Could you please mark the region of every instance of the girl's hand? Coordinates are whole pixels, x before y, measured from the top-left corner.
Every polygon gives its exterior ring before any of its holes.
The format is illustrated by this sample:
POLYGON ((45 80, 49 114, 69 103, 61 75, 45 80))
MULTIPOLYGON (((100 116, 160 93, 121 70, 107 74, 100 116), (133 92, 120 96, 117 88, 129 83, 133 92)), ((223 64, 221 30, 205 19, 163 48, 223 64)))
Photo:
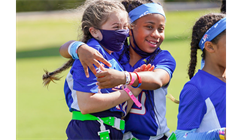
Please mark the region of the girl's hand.
POLYGON ((85 44, 84 44, 80 46, 77 51, 78 56, 81 63, 84 69, 86 77, 88 78, 89 77, 88 68, 89 67, 91 71, 95 74, 96 74, 96 71, 94 66, 93 65, 97 66, 95 67, 100 67, 100 63, 97 61, 99 61, 105 64, 110 67, 111 67, 111 65, 107 60, 103 58, 102 54, 99 53, 96 49, 92 48, 85 44))
POLYGON ((124 84, 125 84, 126 79, 124 78, 126 78, 123 72, 122 71, 118 71, 114 69, 108 69, 104 68, 101 64, 100 67, 99 67, 101 71, 102 72, 100 72, 95 75, 97 78, 97 82, 98 80, 97 85, 98 85, 100 89, 108 88, 112 88, 116 86, 118 86, 124 84))
MULTIPOLYGON (((122 84, 125 84, 126 79, 124 78, 126 78, 123 72, 112 69, 107 69, 100 65, 101 72, 95 75, 97 78, 97 82, 98 80, 97 85, 98 85, 100 89, 108 88, 112 88, 116 86, 118 86, 122 84)), ((134 72, 149 71, 153 71, 154 67, 155 66, 151 66, 151 64, 145 65, 147 64, 143 64, 142 66, 134 70, 134 72)))
POLYGON ((143 65, 133 71, 134 72, 148 71, 153 71, 154 69, 154 64, 152 67, 151 64, 145 65, 147 64, 143 64, 143 65))

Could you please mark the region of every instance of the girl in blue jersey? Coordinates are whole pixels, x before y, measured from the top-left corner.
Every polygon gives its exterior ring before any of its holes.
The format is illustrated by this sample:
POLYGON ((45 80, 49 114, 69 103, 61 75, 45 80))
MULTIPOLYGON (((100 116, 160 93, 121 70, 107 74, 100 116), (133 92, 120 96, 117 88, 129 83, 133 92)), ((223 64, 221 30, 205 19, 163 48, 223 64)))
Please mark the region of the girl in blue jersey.
MULTIPOLYGON (((176 64, 174 59, 168 51, 160 49, 160 46, 164 39, 164 31, 166 18, 162 6, 150 0, 124 0, 122 2, 129 14, 131 21, 131 26, 129 34, 130 35, 129 39, 130 45, 127 41, 126 43, 121 51, 113 53, 113 56, 118 60, 125 70, 130 72, 144 64, 151 64, 155 67, 154 71, 144 72, 138 72, 132 85, 132 86, 137 87, 137 86, 144 90, 139 94, 138 99, 142 104, 141 108, 134 104, 133 105, 131 110, 125 119, 126 123, 124 139, 136 138, 139 139, 167 139, 170 135, 165 116, 166 112, 166 100, 167 88, 175 68, 176 64)), ((86 66, 88 65, 91 71, 95 72, 93 65, 99 66, 98 60, 102 61, 108 65, 108 64, 99 53, 86 45, 82 45, 77 49, 70 44, 74 41, 69 41, 60 48, 61 55, 65 57, 72 57, 76 59, 80 56, 80 61, 86 66), (82 59, 88 58, 92 58, 85 62, 82 59), (72 51, 67 52, 68 48, 75 51, 72 51), (99 58, 96 60, 91 60, 94 58, 99 58), (100 56, 102 57, 95 57, 100 56)), ((107 71, 96 74, 98 83, 97 84, 101 88, 108 88, 116 86, 120 84, 124 84, 126 80, 124 76, 119 76, 124 73, 110 69, 109 69, 107 71)))
MULTIPOLYGON (((115 139, 115 140, 124 138, 121 130, 124 130, 124 121, 120 118, 126 114, 127 102, 124 102, 131 98, 135 103, 139 103, 135 97, 142 91, 138 88, 127 87, 122 90, 117 87, 98 89, 98 85, 96 85, 97 79, 95 75, 91 72, 89 74, 89 78, 86 78, 82 65, 79 60, 75 60, 71 59, 67 64, 51 73, 47 72, 42 79, 46 80, 57 79, 53 77, 62 71, 72 65, 72 67, 65 81, 64 89, 66 102, 73 115, 72 119, 69 124, 66 131, 69 140, 99 139, 104 140, 115 139)), ((120 50, 123 48, 124 42, 128 34, 128 15, 124 7, 120 2, 112 0, 113 1, 103 0, 98 0, 90 2, 83 14, 81 27, 83 35, 82 41, 86 43, 91 47, 98 51, 113 66, 109 68, 119 71, 123 71, 123 69, 112 55, 112 53, 120 50)), ((98 71, 105 71, 107 70, 101 67, 95 69, 98 71)), ((79 42, 73 42, 71 46, 79 46, 79 42)), ((49 83, 49 81, 45 81, 45 85, 49 83)))
POLYGON ((215 140, 226 139, 226 94, 226 74, 225 76, 226 68, 226 18, 224 14, 209 14, 204 16, 203 16, 197 21, 193 27, 192 35, 191 48, 191 58, 188 73, 189 77, 191 80, 185 84, 183 89, 180 94, 180 99, 177 129, 175 133, 178 140, 215 140), (202 69, 200 70, 194 75, 195 69, 197 62, 197 52, 198 48, 202 50, 202 69))

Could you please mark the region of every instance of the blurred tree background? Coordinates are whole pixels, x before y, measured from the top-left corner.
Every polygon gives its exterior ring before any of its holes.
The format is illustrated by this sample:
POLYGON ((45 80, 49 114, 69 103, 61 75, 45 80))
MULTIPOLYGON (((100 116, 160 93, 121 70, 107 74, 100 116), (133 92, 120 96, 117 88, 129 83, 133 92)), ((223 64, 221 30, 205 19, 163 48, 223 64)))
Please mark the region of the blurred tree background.
POLYGON ((44 11, 61 10, 77 8, 78 5, 82 5, 85 1, 86 0, 16 0, 16 12, 21 12, 38 11, 44 11))
MULTIPOLYGON (((46 11, 61 10, 77 8, 77 5, 81 5, 86 1, 84 0, 16 0, 16 12, 21 12, 38 11, 46 11)), ((166 2, 215 2, 220 0, 159 0, 157 1, 166 2)))

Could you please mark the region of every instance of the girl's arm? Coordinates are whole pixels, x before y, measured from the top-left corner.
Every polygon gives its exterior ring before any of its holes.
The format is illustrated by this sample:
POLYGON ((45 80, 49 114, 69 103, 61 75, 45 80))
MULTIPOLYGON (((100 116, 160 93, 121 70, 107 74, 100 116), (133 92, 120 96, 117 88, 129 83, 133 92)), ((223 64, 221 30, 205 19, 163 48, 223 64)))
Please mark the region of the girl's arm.
MULTIPOLYGON (((100 67, 100 63, 97 61, 99 61, 105 64, 110 67, 111 67, 111 64, 105 59, 103 57, 97 50, 85 44, 82 45, 78 47, 80 48, 77 49, 77 53, 80 61, 84 69, 86 77, 89 77, 88 68, 89 67, 91 71, 95 74, 96 74, 96 71, 93 65, 97 66, 95 67, 100 67)), ((67 42, 60 47, 59 52, 62 56, 66 58, 70 58, 72 57, 68 52, 69 45, 75 41, 73 40, 67 42)))
MULTIPOLYGON (((77 95, 78 103, 80 110, 83 114, 94 113, 104 111, 111 108, 116 106, 130 99, 130 98, 126 91, 122 90, 117 90, 117 91, 107 94, 103 94, 95 93, 97 94, 84 92, 77 91, 77 95)), ((129 86, 129 88, 134 95, 134 96, 138 96, 138 94, 142 91, 139 88, 135 89, 129 86)))
MULTIPOLYGON (((226 135, 226 129, 225 128, 221 128, 219 129, 215 129, 210 131, 197 133, 196 132, 195 133, 196 129, 188 130, 176 130, 175 132, 177 140, 220 140, 219 131, 223 131, 223 129, 226 135)), ((224 136, 224 140, 226 140, 226 136, 225 134, 224 136)), ((223 137, 223 136, 221 137, 222 139, 223 137)))
POLYGON ((68 58, 72 58, 72 56, 68 53, 68 49, 69 45, 75 41, 76 40, 73 40, 69 41, 64 44, 59 48, 59 52, 63 57, 68 58))
MULTIPOLYGON (((141 77, 142 81, 140 88, 146 90, 154 90, 159 88, 165 85, 169 82, 170 78, 169 73, 162 69, 156 69, 153 71, 147 71, 137 72, 140 77, 141 77)), ((94 76, 98 77, 97 80, 98 81, 97 85, 102 89, 107 88, 111 88, 121 84, 125 84, 125 79, 124 72, 121 72, 113 69, 109 69, 106 71, 104 71, 97 74, 94 76)), ((139 83, 138 80, 137 75, 135 75, 135 82, 131 85, 137 87, 139 83)))

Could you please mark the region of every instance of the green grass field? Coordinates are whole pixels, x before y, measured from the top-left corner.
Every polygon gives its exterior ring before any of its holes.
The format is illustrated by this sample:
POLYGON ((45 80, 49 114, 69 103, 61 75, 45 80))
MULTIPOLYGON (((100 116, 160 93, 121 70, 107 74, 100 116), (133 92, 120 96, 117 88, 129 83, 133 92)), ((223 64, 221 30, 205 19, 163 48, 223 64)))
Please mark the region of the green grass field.
MULTIPOLYGON (((63 78, 57 83, 51 83, 48 89, 42 86, 42 82, 43 68, 51 71, 63 64, 66 60, 59 55, 58 50, 62 44, 69 40, 77 39, 77 28, 78 23, 74 20, 55 19, 49 20, 25 20, 17 21, 16 26, 17 45, 16 50, 16 69, 17 74, 16 81, 17 86, 16 101, 16 132, 17 140, 63 140, 67 139, 65 132, 67 126, 71 118, 71 116, 66 105, 63 90, 64 81, 67 71, 62 73, 63 78)), ((189 49, 192 27, 196 20, 201 16, 207 13, 214 12, 218 12, 218 9, 209 9, 209 10, 174 12, 166 12, 167 19, 165 32, 166 36, 161 48, 170 52, 176 60, 177 66, 167 92, 171 94, 177 99, 179 99, 179 95, 185 83, 189 80, 187 73, 190 52, 189 49)), ((172 102, 168 98, 167 103, 167 113, 166 117, 168 122, 168 127, 175 132, 177 120, 178 105, 172 102)), ((198 57, 198 63, 201 60, 199 52, 198 57)), ((196 67, 199 68, 200 64, 196 67)))

